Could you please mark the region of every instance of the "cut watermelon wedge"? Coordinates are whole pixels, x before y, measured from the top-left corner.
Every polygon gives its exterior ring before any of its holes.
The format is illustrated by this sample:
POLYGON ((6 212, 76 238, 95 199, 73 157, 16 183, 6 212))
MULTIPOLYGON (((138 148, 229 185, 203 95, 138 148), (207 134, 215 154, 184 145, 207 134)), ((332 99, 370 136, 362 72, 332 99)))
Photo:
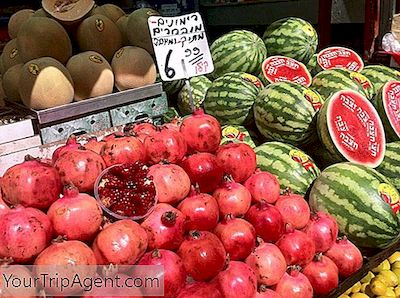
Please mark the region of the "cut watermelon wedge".
POLYGON ((262 68, 264 77, 271 83, 275 83, 279 82, 286 81, 299 84, 308 87, 312 84, 312 77, 306 66, 302 63, 292 58, 287 57, 283 56, 272 56, 263 61, 262 68))
POLYGON ((325 103, 319 114, 317 123, 319 136, 321 141, 332 157, 335 162, 348 161, 374 168, 380 165, 384 157, 385 149, 385 134, 383 125, 378 113, 371 102, 359 93, 351 90, 342 90, 332 95, 325 103))
POLYGON ((364 65, 362 58, 354 51, 350 49, 343 47, 330 47, 320 51, 317 56, 317 61, 321 68, 325 69, 339 68, 343 68, 347 69, 351 71, 360 71, 363 69, 364 65))

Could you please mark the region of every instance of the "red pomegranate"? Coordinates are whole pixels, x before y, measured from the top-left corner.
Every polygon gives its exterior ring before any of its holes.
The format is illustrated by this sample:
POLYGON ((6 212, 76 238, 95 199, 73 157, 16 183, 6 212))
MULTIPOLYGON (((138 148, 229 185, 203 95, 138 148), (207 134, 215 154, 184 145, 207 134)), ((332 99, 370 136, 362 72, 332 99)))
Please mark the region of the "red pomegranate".
POLYGON ((300 195, 291 193, 289 191, 282 195, 281 195, 275 205, 279 210, 283 217, 285 223, 289 223, 296 229, 300 229, 304 228, 307 224, 310 218, 310 209, 308 204, 304 197, 300 195))
POLYGON ((88 139, 87 143, 84 144, 84 146, 86 150, 90 150, 100 155, 101 153, 101 151, 105 143, 105 141, 103 140, 97 140, 97 136, 96 138, 95 136, 88 139))
POLYGON ((258 292, 256 294, 254 298, 282 298, 282 296, 274 291, 270 289, 268 289, 265 285, 261 285, 258 292))
POLYGON ((272 173, 256 170, 256 172, 249 177, 245 182, 244 185, 250 192, 254 201, 259 202, 263 200, 271 204, 275 203, 278 199, 280 195, 280 185, 278 180, 275 175, 271 174, 272 173))
POLYGON ((101 151, 101 155, 105 162, 107 167, 116 164, 134 163, 138 161, 142 162, 146 162, 146 153, 145 148, 142 142, 138 138, 131 136, 116 136, 115 138, 109 139, 105 143, 101 151))
POLYGON ((313 298, 313 290, 312 286, 306 276, 300 272, 300 268, 296 267, 292 267, 288 269, 289 273, 285 273, 282 277, 278 283, 274 288, 275 291, 283 297, 300 298, 313 298))
POLYGON ((205 114, 202 109, 198 109, 193 112, 193 114, 184 119, 180 127, 180 132, 183 134, 189 148, 194 152, 207 152, 211 153, 215 152, 218 148, 220 144, 221 140, 221 127, 218 121, 213 116, 205 114))
MULTIPOLYGON (((0 216, 1 216, 7 213, 10 209, 8 205, 6 204, 2 198, 1 194, 1 190, 0 192, 0 216)), ((0 183, 1 186, 1 181, 0 183)), ((1 177, 0 179, 1 180, 1 177)))
POLYGON ((151 123, 147 122, 144 122, 140 123, 135 123, 124 127, 124 132, 129 135, 133 135, 143 142, 149 136, 150 136, 157 131, 156 126, 151 123))
POLYGON ((69 240, 74 240, 87 241, 92 240, 99 230, 102 222, 102 211, 96 200, 88 194, 80 193, 76 187, 72 186, 66 186, 64 189, 64 196, 60 199, 54 202, 50 207, 47 214, 52 224, 55 234, 56 235, 65 236, 69 240))
POLYGON ((222 294, 220 292, 216 286, 216 285, 212 283, 200 282, 194 282, 189 284, 188 284, 181 290, 177 296, 177 298, 201 298, 205 297, 210 298, 223 298, 222 294))
POLYGON ((4 174, 0 181, 0 189, 5 202, 11 205, 22 205, 25 207, 31 207, 41 209, 46 209, 55 201, 59 198, 62 188, 60 176, 55 168, 30 156, 26 156, 25 161, 9 168, 4 174))
POLYGON ((8 281, 9 285, 7 285, 7 281, 4 279, 9 276, 13 276, 17 277, 21 281, 33 281, 34 277, 31 271, 28 267, 21 265, 11 265, 6 261, 2 260, 0 263, 0 274, 2 277, 0 280, 0 297, 8 298, 15 297, 32 298, 36 298, 37 293, 38 289, 32 283, 30 287, 22 287, 17 283, 13 286, 12 280, 8 281))
POLYGON ((52 157, 52 162, 53 166, 54 164, 59 157, 60 156, 65 152, 72 149, 76 149, 80 147, 81 146, 80 143, 78 143, 75 135, 71 135, 67 140, 65 145, 63 145, 59 147, 53 152, 52 157))

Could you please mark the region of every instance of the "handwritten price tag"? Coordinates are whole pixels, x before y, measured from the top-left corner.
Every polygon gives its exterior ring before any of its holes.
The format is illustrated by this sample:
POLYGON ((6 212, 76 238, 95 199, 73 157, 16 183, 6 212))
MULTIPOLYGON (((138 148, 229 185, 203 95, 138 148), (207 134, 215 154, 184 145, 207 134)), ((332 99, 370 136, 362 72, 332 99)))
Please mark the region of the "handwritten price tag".
POLYGON ((167 81, 175 80, 212 73, 214 67, 202 19, 199 12, 176 17, 169 17, 151 16, 148 20, 149 27, 151 35, 158 66, 162 80, 167 81))

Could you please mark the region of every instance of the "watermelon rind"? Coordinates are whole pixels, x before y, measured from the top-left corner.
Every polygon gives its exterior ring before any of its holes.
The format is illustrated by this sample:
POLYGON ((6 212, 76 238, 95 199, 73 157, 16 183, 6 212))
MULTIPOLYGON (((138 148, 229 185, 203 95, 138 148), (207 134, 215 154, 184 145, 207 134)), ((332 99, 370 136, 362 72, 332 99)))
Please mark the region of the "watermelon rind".
POLYGON ((375 170, 365 166, 348 162, 335 164, 325 169, 315 181, 310 191, 309 202, 312 211, 324 211, 335 217, 338 223, 341 234, 345 235, 356 245, 360 247, 377 248, 385 248, 392 244, 400 238, 400 224, 399 219, 389 204, 385 202, 379 189, 383 185, 392 190, 393 196, 398 200, 399 194, 386 178, 375 170))
MULTIPOLYGON (((206 93, 208 89, 212 84, 211 80, 210 80, 205 76, 196 76, 198 77, 193 77, 189 80, 191 88, 192 96, 195 109, 196 108, 200 108, 202 105, 205 98, 206 93)), ((192 111, 189 99, 189 91, 187 85, 184 85, 180 91, 178 95, 177 104, 179 111, 182 115, 187 115, 192 113, 192 111)))
POLYGON ((306 66, 310 73, 312 77, 313 77, 320 72, 323 71, 323 70, 319 64, 318 65, 317 56, 319 54, 314 54, 306 65, 306 66))
POLYGON ((398 142, 394 142, 386 144, 386 149, 384 158, 382 162, 376 169, 380 173, 386 177, 400 192, 400 141, 396 141, 398 142))
POLYGON ((221 145, 223 145, 229 143, 245 143, 249 145, 250 147, 255 148, 256 146, 252 138, 251 137, 249 132, 245 127, 236 125, 226 125, 221 127, 222 136, 221 141, 221 145))
POLYGON ((313 181, 319 176, 320 172, 319 168, 315 164, 311 157, 298 148, 294 146, 280 142, 266 142, 254 149, 256 153, 257 165, 261 170, 269 172, 275 175, 279 181, 281 189, 284 190, 289 188, 294 193, 305 195, 313 181))
POLYGON ((364 69, 360 72, 366 77, 367 77, 372 84, 374 92, 374 96, 383 86, 386 83, 393 80, 400 80, 400 72, 392 68, 382 65, 369 65, 364 67, 364 69))
POLYGON ((280 55, 293 58, 307 65, 308 62, 315 53, 318 45, 318 35, 316 31, 310 23, 300 18, 294 17, 289 17, 287 18, 281 19, 274 22, 267 28, 263 35, 263 39, 269 55, 271 56, 276 55, 280 55))

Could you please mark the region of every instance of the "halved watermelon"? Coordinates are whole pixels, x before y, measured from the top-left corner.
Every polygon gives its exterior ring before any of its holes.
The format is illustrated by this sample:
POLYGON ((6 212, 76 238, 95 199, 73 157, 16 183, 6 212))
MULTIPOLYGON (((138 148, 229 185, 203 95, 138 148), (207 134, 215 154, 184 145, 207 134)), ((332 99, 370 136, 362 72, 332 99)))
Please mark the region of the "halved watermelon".
POLYGON ((379 115, 373 105, 369 100, 359 93, 351 90, 343 90, 335 93, 326 101, 318 116, 317 123, 319 138, 335 162, 348 161, 374 168, 380 165, 384 157, 385 149, 385 134, 383 125, 379 115))
POLYGON ((360 71, 363 69, 364 65, 362 58, 354 51, 350 49, 343 47, 330 47, 320 51, 317 55, 317 61, 321 68, 325 69, 339 68, 343 68, 347 69, 351 71, 360 71))

